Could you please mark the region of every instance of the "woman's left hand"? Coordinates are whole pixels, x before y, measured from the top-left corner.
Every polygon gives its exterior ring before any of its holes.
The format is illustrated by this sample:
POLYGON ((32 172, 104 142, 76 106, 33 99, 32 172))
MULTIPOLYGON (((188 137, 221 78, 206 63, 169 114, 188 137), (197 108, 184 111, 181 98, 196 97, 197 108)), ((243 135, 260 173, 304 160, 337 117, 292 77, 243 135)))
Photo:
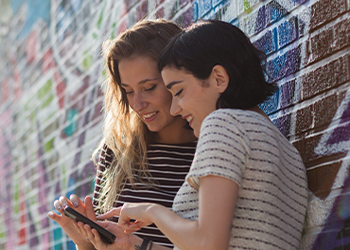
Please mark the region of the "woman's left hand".
POLYGON ((104 228, 108 231, 114 234, 116 237, 115 241, 111 244, 108 244, 103 241, 102 240, 97 230, 90 227, 89 225, 82 222, 75 222, 75 225, 78 231, 84 235, 93 245, 96 249, 101 250, 129 249, 135 249, 135 241, 137 241, 138 237, 134 235, 130 234, 125 234, 122 229, 118 227, 117 223, 110 221, 96 221, 97 224, 104 228))
POLYGON ((150 219, 147 213, 152 206, 157 206, 156 204, 148 203, 124 203, 122 207, 114 208, 106 213, 97 217, 98 220, 102 220, 110 218, 114 216, 119 216, 118 222, 118 226, 124 229, 124 233, 131 233, 139 230, 143 227, 147 226, 153 223, 150 219))

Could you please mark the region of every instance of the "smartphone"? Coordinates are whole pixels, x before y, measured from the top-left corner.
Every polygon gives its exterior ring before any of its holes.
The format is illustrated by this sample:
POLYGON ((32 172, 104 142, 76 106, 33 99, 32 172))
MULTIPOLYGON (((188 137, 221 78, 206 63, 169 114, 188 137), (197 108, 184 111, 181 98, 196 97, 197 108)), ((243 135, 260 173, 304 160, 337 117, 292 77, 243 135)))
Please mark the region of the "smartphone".
POLYGON ((64 209, 64 215, 70 218, 75 221, 80 221, 84 223, 84 224, 88 224, 91 228, 95 228, 98 232, 100 234, 101 240, 105 242, 105 243, 112 244, 116 238, 116 236, 110 232, 100 226, 83 215, 76 211, 72 208, 68 206, 67 205, 64 209))

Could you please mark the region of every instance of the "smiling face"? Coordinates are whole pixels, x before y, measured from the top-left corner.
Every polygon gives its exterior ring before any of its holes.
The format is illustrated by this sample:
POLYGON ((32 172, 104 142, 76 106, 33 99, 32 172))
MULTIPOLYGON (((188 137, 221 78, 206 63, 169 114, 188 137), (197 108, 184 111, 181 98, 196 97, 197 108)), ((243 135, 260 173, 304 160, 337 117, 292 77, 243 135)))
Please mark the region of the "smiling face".
POLYGON ((173 115, 180 115, 189 122, 189 125, 193 128, 195 136, 199 137, 200 128, 203 121, 207 115, 216 110, 216 104, 222 92, 227 88, 228 78, 226 71, 222 66, 215 66, 209 78, 205 80, 201 80, 188 73, 184 70, 180 70, 173 67, 167 67, 169 66, 163 68, 161 74, 166 86, 173 96, 170 112, 173 115))
POLYGON ((149 57, 140 56, 130 59, 123 59, 119 61, 118 66, 122 87, 126 92, 127 98, 130 106, 138 115, 147 126, 150 131, 160 133, 165 135, 184 126, 184 121, 179 117, 173 117, 170 113, 171 99, 172 101, 171 95, 164 85, 162 78, 157 68, 157 62, 149 57))

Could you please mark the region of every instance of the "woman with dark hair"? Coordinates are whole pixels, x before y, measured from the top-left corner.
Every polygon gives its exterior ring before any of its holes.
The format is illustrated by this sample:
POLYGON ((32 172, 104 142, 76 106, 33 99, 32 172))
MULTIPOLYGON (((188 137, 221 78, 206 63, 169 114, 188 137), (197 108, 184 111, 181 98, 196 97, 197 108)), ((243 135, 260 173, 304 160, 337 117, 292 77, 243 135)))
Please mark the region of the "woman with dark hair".
MULTIPOLYGON (((198 250, 209 249, 215 250, 238 249, 298 249, 303 228, 307 202, 307 186, 306 171, 299 153, 270 121, 263 115, 257 105, 269 98, 276 89, 276 84, 268 83, 264 71, 265 65, 263 56, 251 43, 244 33, 231 24, 219 21, 206 21, 193 25, 172 39, 160 56, 158 66, 166 86, 173 96, 170 114, 175 116, 180 115, 188 121, 198 139, 196 154, 185 182, 176 195, 172 211, 158 204, 146 203, 141 204, 125 203, 122 207, 116 208, 97 218, 104 219, 120 214, 118 225, 128 233, 153 223, 174 243, 176 249, 198 250)), ((89 230, 87 236, 93 242, 102 243, 95 230, 89 230)))
MULTIPOLYGON (((153 202, 168 208, 172 207, 173 200, 178 190, 181 186, 192 162, 196 145, 196 139, 186 121, 179 116, 170 116, 171 95, 165 86, 157 67, 157 61, 160 53, 172 37, 180 32, 181 28, 172 22, 164 20, 156 20, 152 21, 142 20, 113 40, 106 41, 103 46, 107 69, 108 77, 104 83, 105 97, 104 105, 105 117, 103 131, 103 138, 92 156, 94 160, 99 153, 93 205, 90 197, 86 197, 84 203, 75 195, 70 196, 70 200, 63 196, 54 202, 55 209, 62 214, 65 206, 71 206, 94 221, 96 220, 94 208, 98 214, 108 210, 113 207, 120 206, 127 202, 153 202)), ((172 243, 153 225, 142 229, 134 235, 126 234, 118 227, 114 228, 117 238, 112 246, 121 249, 136 249, 140 247, 146 238, 162 246, 172 247, 172 243)), ((80 227, 66 216, 50 212, 49 217, 57 222, 76 245, 78 249, 96 249, 92 242, 86 240, 86 236, 80 227)))

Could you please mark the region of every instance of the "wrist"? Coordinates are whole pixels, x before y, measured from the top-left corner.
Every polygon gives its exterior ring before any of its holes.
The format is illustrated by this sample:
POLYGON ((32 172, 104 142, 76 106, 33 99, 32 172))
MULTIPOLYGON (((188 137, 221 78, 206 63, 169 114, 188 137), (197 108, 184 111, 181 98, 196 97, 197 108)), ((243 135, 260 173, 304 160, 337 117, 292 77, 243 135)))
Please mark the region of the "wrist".
POLYGON ((128 248, 126 249, 133 250, 139 250, 142 244, 143 240, 143 239, 137 236, 133 235, 132 239, 130 240, 131 244, 130 243, 130 248, 128 248))
POLYGON ((91 242, 89 241, 85 241, 87 242, 82 242, 78 244, 76 244, 76 249, 79 250, 95 250, 95 249, 91 242))
POLYGON ((145 210, 148 220, 153 221, 151 222, 155 223, 155 221, 159 215, 157 212, 159 207, 161 206, 157 204, 150 204, 150 205, 146 210, 146 212, 145 210))

